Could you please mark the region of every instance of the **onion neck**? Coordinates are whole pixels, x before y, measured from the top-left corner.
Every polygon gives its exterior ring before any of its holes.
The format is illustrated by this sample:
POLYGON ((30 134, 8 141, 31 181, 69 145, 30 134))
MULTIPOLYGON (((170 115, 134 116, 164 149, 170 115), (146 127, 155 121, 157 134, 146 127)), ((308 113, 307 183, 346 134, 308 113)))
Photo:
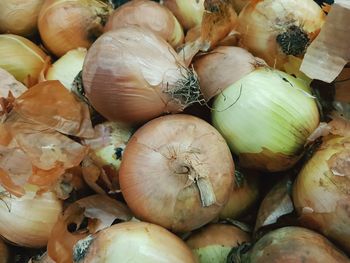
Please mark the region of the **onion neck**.
POLYGON ((301 28, 297 26, 293 25, 289 27, 285 31, 277 35, 276 40, 282 50, 284 54, 288 55, 299 56, 304 54, 310 42, 310 40, 307 33, 301 28))

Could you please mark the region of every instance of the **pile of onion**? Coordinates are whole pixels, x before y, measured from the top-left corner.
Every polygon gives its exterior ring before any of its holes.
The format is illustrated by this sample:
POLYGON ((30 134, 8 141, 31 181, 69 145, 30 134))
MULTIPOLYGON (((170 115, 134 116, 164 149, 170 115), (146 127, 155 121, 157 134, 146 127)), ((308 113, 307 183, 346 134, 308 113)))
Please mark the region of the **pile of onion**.
POLYGON ((176 232, 186 232, 200 227, 217 217, 222 208, 228 200, 234 179, 234 164, 228 146, 220 134, 210 125, 196 117, 178 114, 180 115, 170 115, 152 120, 139 129, 131 138, 125 149, 119 173, 121 190, 128 205, 137 218, 150 222, 155 223, 176 232))
POLYGON ((349 147, 350 137, 329 136, 324 139, 322 146, 315 152, 313 156, 305 165, 299 174, 295 182, 293 192, 293 199, 296 210, 300 217, 301 223, 305 226, 309 228, 315 229, 336 242, 341 247, 350 253, 350 219, 349 214, 350 208, 349 204, 350 200, 349 191, 350 193, 349 164, 349 147))
POLYGON ((84 64, 82 77, 86 95, 93 107, 101 114, 109 120, 126 123, 142 123, 165 113, 174 113, 179 112, 189 105, 199 100, 200 94, 198 81, 194 72, 186 67, 182 60, 168 43, 159 36, 146 29, 138 27, 125 27, 105 33, 94 43, 88 51, 84 64))

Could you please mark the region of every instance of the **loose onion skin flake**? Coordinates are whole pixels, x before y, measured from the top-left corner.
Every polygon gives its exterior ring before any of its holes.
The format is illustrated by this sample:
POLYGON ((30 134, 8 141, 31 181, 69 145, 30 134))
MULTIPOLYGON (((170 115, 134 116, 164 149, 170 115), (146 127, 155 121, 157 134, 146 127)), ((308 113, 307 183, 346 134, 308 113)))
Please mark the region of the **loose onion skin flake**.
POLYGON ((137 27, 125 27, 104 34, 89 48, 83 67, 83 82, 87 98, 98 112, 111 121, 127 123, 141 123, 166 113, 176 113, 181 111, 189 105, 199 100, 200 94, 198 81, 194 72, 186 67, 183 61, 166 41, 149 30, 137 27))
POLYGON ((135 215, 143 220, 158 224, 176 232, 185 232, 198 228, 212 220, 216 217, 227 201, 232 188, 234 169, 234 164, 228 146, 222 137, 214 128, 204 121, 196 117, 178 114, 161 117, 149 122, 137 131, 132 137, 126 147, 119 172, 121 191, 128 205, 135 215))
POLYGON ((178 237, 160 226, 143 222, 127 222, 117 224, 100 232, 95 235, 91 235, 77 243, 74 248, 73 259, 73 263, 127 263, 131 262, 156 263, 197 263, 188 246, 178 237))

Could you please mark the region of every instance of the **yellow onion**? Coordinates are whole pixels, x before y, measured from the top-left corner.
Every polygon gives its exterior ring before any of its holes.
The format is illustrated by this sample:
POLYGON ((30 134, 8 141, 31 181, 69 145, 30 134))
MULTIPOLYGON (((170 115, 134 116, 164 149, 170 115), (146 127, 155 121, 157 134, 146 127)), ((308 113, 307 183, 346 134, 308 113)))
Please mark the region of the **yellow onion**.
POLYGON ((39 47, 29 40, 23 37, 15 35, 9 34, 2 34, 0 37, 0 67, 4 69, 10 73, 19 81, 27 85, 27 86, 31 86, 37 83, 40 72, 43 69, 46 55, 39 47))
POLYGON ((87 51, 84 47, 72 50, 68 51, 68 52, 56 61, 46 70, 45 79, 48 80, 59 80, 67 89, 71 91, 73 86, 73 82, 75 78, 82 69, 84 61, 87 51))
POLYGON ((37 21, 39 12, 44 0, 33 0, 29 1, 17 0, 2 0, 0 3, 0 33, 10 33, 24 36, 28 36, 32 35, 36 32, 37 28, 37 21))
MULTIPOLYGON (((302 263, 306 262, 315 263, 328 263, 332 262, 337 263, 348 263, 349 259, 345 254, 336 247, 328 240, 324 236, 305 228, 290 226, 291 227, 286 227, 275 230, 265 235, 255 243, 252 249, 241 257, 239 262, 259 263, 274 262, 297 263, 302 263)), ((227 261, 230 262, 237 262, 235 261, 227 261)))
POLYGON ((312 0, 261 0, 259 1, 250 1, 240 13, 238 19, 238 26, 237 30, 241 33, 241 44, 249 50, 254 55, 263 59, 272 67, 283 70, 284 64, 288 62, 290 56, 294 56, 302 58, 308 46, 311 42, 318 34, 324 22, 325 15, 321 8, 312 0))
POLYGON ((61 57, 70 50, 80 47, 88 48, 101 33, 102 35, 103 27, 113 9, 110 5, 99 0, 46 0, 40 11, 38 21, 38 26, 40 35, 47 49, 57 56, 61 57))
POLYGON ((331 136, 326 138, 320 148, 315 152, 313 156, 305 165, 299 174, 295 182, 293 190, 293 201, 300 218, 302 224, 308 227, 315 229, 336 242, 348 252, 350 252, 350 219, 349 214, 350 208, 349 204, 350 200, 349 156, 350 150, 350 137, 331 136))
POLYGON ((243 170, 243 173, 236 171, 235 176, 236 177, 235 182, 232 187, 230 195, 228 201, 221 211, 219 215, 220 219, 232 218, 230 219, 235 219, 243 215, 257 200, 259 196, 259 178, 260 174, 255 171, 243 170))
POLYGON ((195 73, 191 70, 186 68, 182 60, 168 43, 159 36, 146 29, 138 27, 125 27, 105 33, 94 43, 88 51, 84 64, 82 77, 86 95, 93 107, 108 120, 127 123, 137 123, 144 122, 165 113, 174 113, 179 112, 192 103, 198 101, 200 96, 199 85, 195 73))
POLYGON ((311 133, 317 128, 319 121, 319 114, 315 99, 310 93, 310 87, 302 80, 293 77, 283 72, 267 68, 258 68, 225 89, 214 101, 212 114, 213 124, 225 138, 232 151, 239 156, 242 166, 268 171, 280 171, 285 170, 294 165, 304 150, 304 144, 311 133))
POLYGON ((10 255, 9 250, 7 246, 3 240, 1 238, 0 241, 0 263, 8 263, 10 258, 10 255))
POLYGON ((46 246, 51 230, 62 211, 62 202, 57 199, 56 195, 51 192, 44 193, 35 195, 35 193, 31 191, 27 191, 25 195, 19 198, 11 195, 6 192, 2 192, 0 207, 0 235, 10 242, 20 246, 37 248, 46 246))
POLYGON ((180 238, 163 228, 153 224, 141 222, 128 222, 124 223, 120 223, 101 231, 95 235, 89 236, 82 240, 78 241, 74 248, 73 255, 73 263, 81 262, 90 263, 123 263, 134 262, 153 263, 157 262, 172 263, 196 263, 191 251, 180 238))
POLYGON ((174 15, 166 8, 158 3, 147 0, 140 0, 136 1, 131 1, 116 9, 109 18, 104 31, 109 31, 128 26, 139 26, 150 30, 157 34, 167 41, 172 47, 177 47, 183 43, 184 37, 183 29, 174 15))
POLYGON ((223 205, 227 202, 233 183, 234 164, 228 147, 221 135, 205 121, 190 115, 178 114, 160 117, 149 122, 139 129, 131 138, 125 149, 119 173, 121 190, 128 205, 135 215, 145 221, 155 223, 177 232, 186 232, 200 227, 217 217, 223 205))
POLYGON ((203 95, 206 100, 209 100, 221 92, 227 87, 234 83, 249 73, 255 70, 260 65, 264 65, 263 61, 256 58, 243 48, 230 46, 220 46, 212 51, 198 57, 194 62, 194 66, 200 82, 200 88, 203 95))
POLYGON ((232 248, 237 247, 244 242, 249 242, 250 238, 248 234, 242 230, 235 226, 222 224, 210 224, 202 228, 197 232, 193 233, 186 242, 187 244, 192 250, 194 254, 197 258, 198 263, 227 263, 227 257, 232 248))
POLYGON ((178 20, 185 30, 188 30, 199 25, 201 25, 202 20, 204 11, 204 0, 164 0, 163 3, 177 18, 178 20))

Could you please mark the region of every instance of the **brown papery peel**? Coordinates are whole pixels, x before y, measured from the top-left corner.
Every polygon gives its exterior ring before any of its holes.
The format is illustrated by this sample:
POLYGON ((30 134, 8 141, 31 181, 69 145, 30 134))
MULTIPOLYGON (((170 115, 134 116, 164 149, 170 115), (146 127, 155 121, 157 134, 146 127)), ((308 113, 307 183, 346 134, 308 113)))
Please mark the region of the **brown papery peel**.
POLYGON ((48 243, 48 255, 57 263, 71 263, 73 259, 72 258, 73 253, 72 249, 77 241, 86 237, 90 234, 96 233, 98 231, 111 226, 116 219, 123 221, 129 221, 133 216, 125 204, 110 198, 104 195, 94 195, 79 200, 72 204, 66 209, 53 228, 48 243), (83 222, 85 218, 88 218, 88 223, 86 227, 82 226, 83 222), (68 230, 69 227, 71 231, 68 230))
POLYGON ((339 0, 334 3, 331 9, 318 37, 313 41, 307 50, 301 67, 301 71, 311 78, 321 80, 330 83, 338 76, 345 66, 350 60, 350 29, 349 25, 350 21, 350 2, 347 0, 339 0))

